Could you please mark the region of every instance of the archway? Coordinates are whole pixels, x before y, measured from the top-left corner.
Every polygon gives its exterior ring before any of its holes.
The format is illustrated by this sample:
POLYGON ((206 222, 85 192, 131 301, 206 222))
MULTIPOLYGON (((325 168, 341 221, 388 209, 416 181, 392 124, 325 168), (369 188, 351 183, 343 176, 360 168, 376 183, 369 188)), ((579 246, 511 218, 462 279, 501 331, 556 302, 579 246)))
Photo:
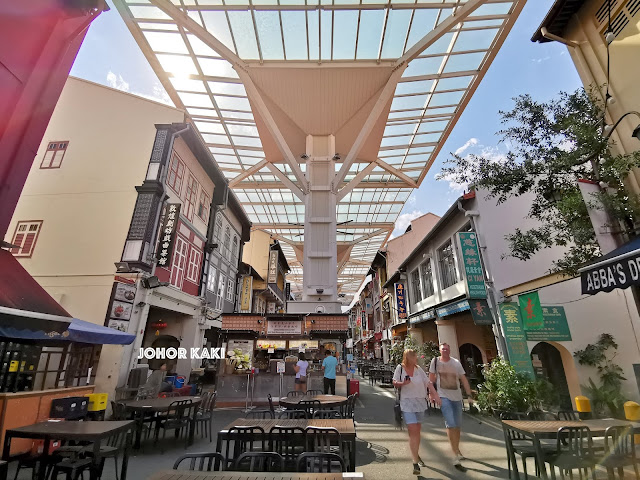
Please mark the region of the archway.
POLYGON ((482 369, 483 363, 483 359, 481 351, 477 346, 471 343, 464 343, 459 348, 460 361, 465 370, 468 379, 473 389, 475 389, 479 383, 483 381, 482 369))
POLYGON ((546 342, 539 342, 532 350, 531 355, 532 363, 536 377, 544 379, 550 382, 553 386, 558 395, 559 406, 564 409, 572 409, 571 396, 561 353, 558 348, 551 344, 546 342))
MULTIPOLYGON (((151 347, 154 348, 162 348, 166 349, 172 347, 177 349, 180 345, 180 341, 175 337, 171 335, 160 335, 153 340, 151 347)), ((177 363, 177 359, 149 359, 149 369, 156 370, 160 368, 165 362, 167 365, 167 372, 174 372, 177 363)))

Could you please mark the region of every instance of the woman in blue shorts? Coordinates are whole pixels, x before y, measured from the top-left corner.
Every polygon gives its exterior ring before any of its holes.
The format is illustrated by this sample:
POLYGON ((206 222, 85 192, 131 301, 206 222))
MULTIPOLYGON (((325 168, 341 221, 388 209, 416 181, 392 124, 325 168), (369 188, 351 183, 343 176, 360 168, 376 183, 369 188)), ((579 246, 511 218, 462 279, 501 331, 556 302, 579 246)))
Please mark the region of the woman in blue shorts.
POLYGON ((400 405, 404 420, 407 425, 409 437, 409 444, 413 462, 413 475, 420 475, 420 467, 425 465, 419 455, 419 449, 421 436, 421 424, 424 419, 424 413, 428 406, 427 396, 431 397, 432 401, 439 405, 440 398, 425 372, 417 363, 417 353, 411 349, 406 349, 403 354, 403 362, 396 368, 393 379, 393 385, 400 390, 400 405))

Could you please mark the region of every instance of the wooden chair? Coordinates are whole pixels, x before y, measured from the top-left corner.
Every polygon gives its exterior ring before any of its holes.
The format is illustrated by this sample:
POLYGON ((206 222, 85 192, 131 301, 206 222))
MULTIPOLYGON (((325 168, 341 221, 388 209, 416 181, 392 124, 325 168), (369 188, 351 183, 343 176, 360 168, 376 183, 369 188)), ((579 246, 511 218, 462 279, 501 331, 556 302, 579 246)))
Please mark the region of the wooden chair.
POLYGON ((333 453, 324 453, 309 452, 301 454, 298 458, 298 472, 319 473, 338 473, 343 472, 346 470, 344 462, 341 456, 333 453))
POLYGON ((176 460, 173 466, 173 470, 178 470, 179 465, 185 460, 189 460, 189 470, 194 471, 219 471, 223 470, 227 463, 225 457, 221 454, 217 452, 213 452, 209 453, 188 453, 181 456, 176 460))
POLYGON ((282 456, 275 452, 246 452, 242 454, 234 461, 233 471, 254 472, 283 472, 285 463, 282 456))

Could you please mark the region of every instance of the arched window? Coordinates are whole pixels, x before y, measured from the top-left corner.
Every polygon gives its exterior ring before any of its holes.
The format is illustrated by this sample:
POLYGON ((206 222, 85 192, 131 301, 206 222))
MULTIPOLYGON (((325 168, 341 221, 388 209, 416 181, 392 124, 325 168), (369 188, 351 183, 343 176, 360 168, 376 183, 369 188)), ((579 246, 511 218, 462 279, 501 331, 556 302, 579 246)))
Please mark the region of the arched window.
POLYGON ((235 263, 237 262, 238 248, 238 238, 235 234, 233 238, 232 249, 232 256, 231 261, 235 263))
POLYGON ((224 239, 224 249, 223 251, 224 257, 230 260, 229 256, 230 252, 230 230, 228 226, 227 226, 225 230, 224 239))

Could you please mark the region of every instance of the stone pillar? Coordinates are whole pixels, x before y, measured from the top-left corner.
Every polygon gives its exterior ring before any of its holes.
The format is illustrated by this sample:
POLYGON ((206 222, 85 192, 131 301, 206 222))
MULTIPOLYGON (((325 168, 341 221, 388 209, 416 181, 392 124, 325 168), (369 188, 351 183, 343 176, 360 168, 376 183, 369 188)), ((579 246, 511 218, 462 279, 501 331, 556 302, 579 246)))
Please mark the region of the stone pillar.
POLYGON ((457 337, 456 324, 454 320, 446 320, 440 319, 435 322, 437 326, 438 334, 438 343, 445 343, 449 344, 451 350, 450 355, 458 360, 460 358, 459 351, 459 347, 457 337))
POLYGON ((421 345, 424 343, 423 334, 421 329, 416 327, 410 327, 408 331, 408 335, 412 337, 416 344, 421 345))

